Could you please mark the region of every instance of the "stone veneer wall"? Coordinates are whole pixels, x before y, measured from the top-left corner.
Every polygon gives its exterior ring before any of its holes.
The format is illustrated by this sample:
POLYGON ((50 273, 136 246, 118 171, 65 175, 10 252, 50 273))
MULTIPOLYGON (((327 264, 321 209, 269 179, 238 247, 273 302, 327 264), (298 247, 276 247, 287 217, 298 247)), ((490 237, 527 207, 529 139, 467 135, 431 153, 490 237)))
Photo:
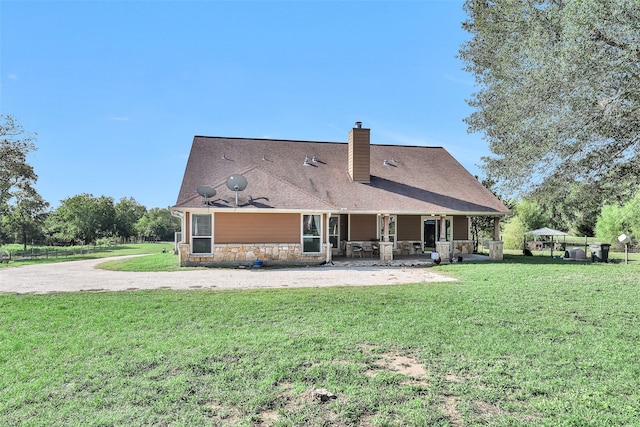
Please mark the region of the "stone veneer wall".
POLYGON ((474 244, 473 240, 454 240, 453 243, 453 253, 454 255, 463 254, 469 254, 473 253, 474 244))
POLYGON ((179 245, 180 261, 180 266, 219 265, 250 265, 257 260, 263 261, 266 265, 271 264, 315 264, 326 261, 326 244, 323 245, 324 253, 320 254, 308 255, 302 253, 302 244, 265 244, 261 243, 251 244, 215 244, 213 249, 214 251, 212 255, 197 255, 191 254, 189 244, 182 243, 179 245))

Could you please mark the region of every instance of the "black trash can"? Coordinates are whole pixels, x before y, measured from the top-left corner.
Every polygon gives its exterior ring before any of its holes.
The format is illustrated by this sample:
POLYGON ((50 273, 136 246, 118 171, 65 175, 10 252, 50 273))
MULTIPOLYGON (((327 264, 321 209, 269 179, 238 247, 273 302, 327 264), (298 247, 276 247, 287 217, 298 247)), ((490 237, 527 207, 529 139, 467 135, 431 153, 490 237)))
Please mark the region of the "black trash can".
POLYGON ((603 262, 608 263, 608 258, 609 250, 611 245, 607 243, 592 243, 590 245, 592 260, 592 262, 603 262))

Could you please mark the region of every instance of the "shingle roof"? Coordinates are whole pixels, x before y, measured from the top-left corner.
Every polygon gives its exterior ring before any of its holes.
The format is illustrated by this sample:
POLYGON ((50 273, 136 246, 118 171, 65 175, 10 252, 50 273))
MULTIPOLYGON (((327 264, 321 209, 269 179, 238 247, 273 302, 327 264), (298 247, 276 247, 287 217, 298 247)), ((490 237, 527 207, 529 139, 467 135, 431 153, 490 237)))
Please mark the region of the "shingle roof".
POLYGON ((248 180, 248 188, 239 194, 238 207, 242 209, 316 210, 320 211, 440 214, 454 213, 475 214, 508 213, 507 208, 442 147, 431 147, 371 144, 371 183, 352 182, 348 174, 348 143, 209 137, 195 136, 175 208, 203 208, 203 198, 196 193, 199 186, 208 186, 217 190, 217 195, 210 200, 211 209, 235 208, 235 194, 226 187, 226 179, 233 174, 243 174, 248 180), (309 166, 302 165, 306 156, 309 160, 309 166))

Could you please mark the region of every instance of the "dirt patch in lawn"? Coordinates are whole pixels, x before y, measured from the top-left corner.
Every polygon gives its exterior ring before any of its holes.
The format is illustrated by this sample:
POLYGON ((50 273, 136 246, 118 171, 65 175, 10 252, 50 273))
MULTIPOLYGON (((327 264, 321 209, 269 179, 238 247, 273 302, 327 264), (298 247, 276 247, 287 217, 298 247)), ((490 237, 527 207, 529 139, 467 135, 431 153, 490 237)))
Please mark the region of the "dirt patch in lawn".
POLYGON ((401 374, 408 377, 404 384, 428 385, 426 380, 427 372, 423 365, 417 361, 414 357, 396 353, 382 353, 377 360, 373 362, 373 367, 367 370, 365 374, 370 377, 375 377, 381 373, 392 372, 401 374))

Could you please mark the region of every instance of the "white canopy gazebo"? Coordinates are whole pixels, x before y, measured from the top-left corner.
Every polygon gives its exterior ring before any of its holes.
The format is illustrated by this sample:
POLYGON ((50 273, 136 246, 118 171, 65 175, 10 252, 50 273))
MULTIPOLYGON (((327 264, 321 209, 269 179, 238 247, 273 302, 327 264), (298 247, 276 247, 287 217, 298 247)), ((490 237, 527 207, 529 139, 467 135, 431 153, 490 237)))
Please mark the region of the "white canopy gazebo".
POLYGON ((554 241, 554 237, 559 236, 568 236, 569 234, 565 232, 544 227, 536 230, 530 231, 525 233, 526 235, 543 236, 551 236, 551 257, 553 257, 554 241))

